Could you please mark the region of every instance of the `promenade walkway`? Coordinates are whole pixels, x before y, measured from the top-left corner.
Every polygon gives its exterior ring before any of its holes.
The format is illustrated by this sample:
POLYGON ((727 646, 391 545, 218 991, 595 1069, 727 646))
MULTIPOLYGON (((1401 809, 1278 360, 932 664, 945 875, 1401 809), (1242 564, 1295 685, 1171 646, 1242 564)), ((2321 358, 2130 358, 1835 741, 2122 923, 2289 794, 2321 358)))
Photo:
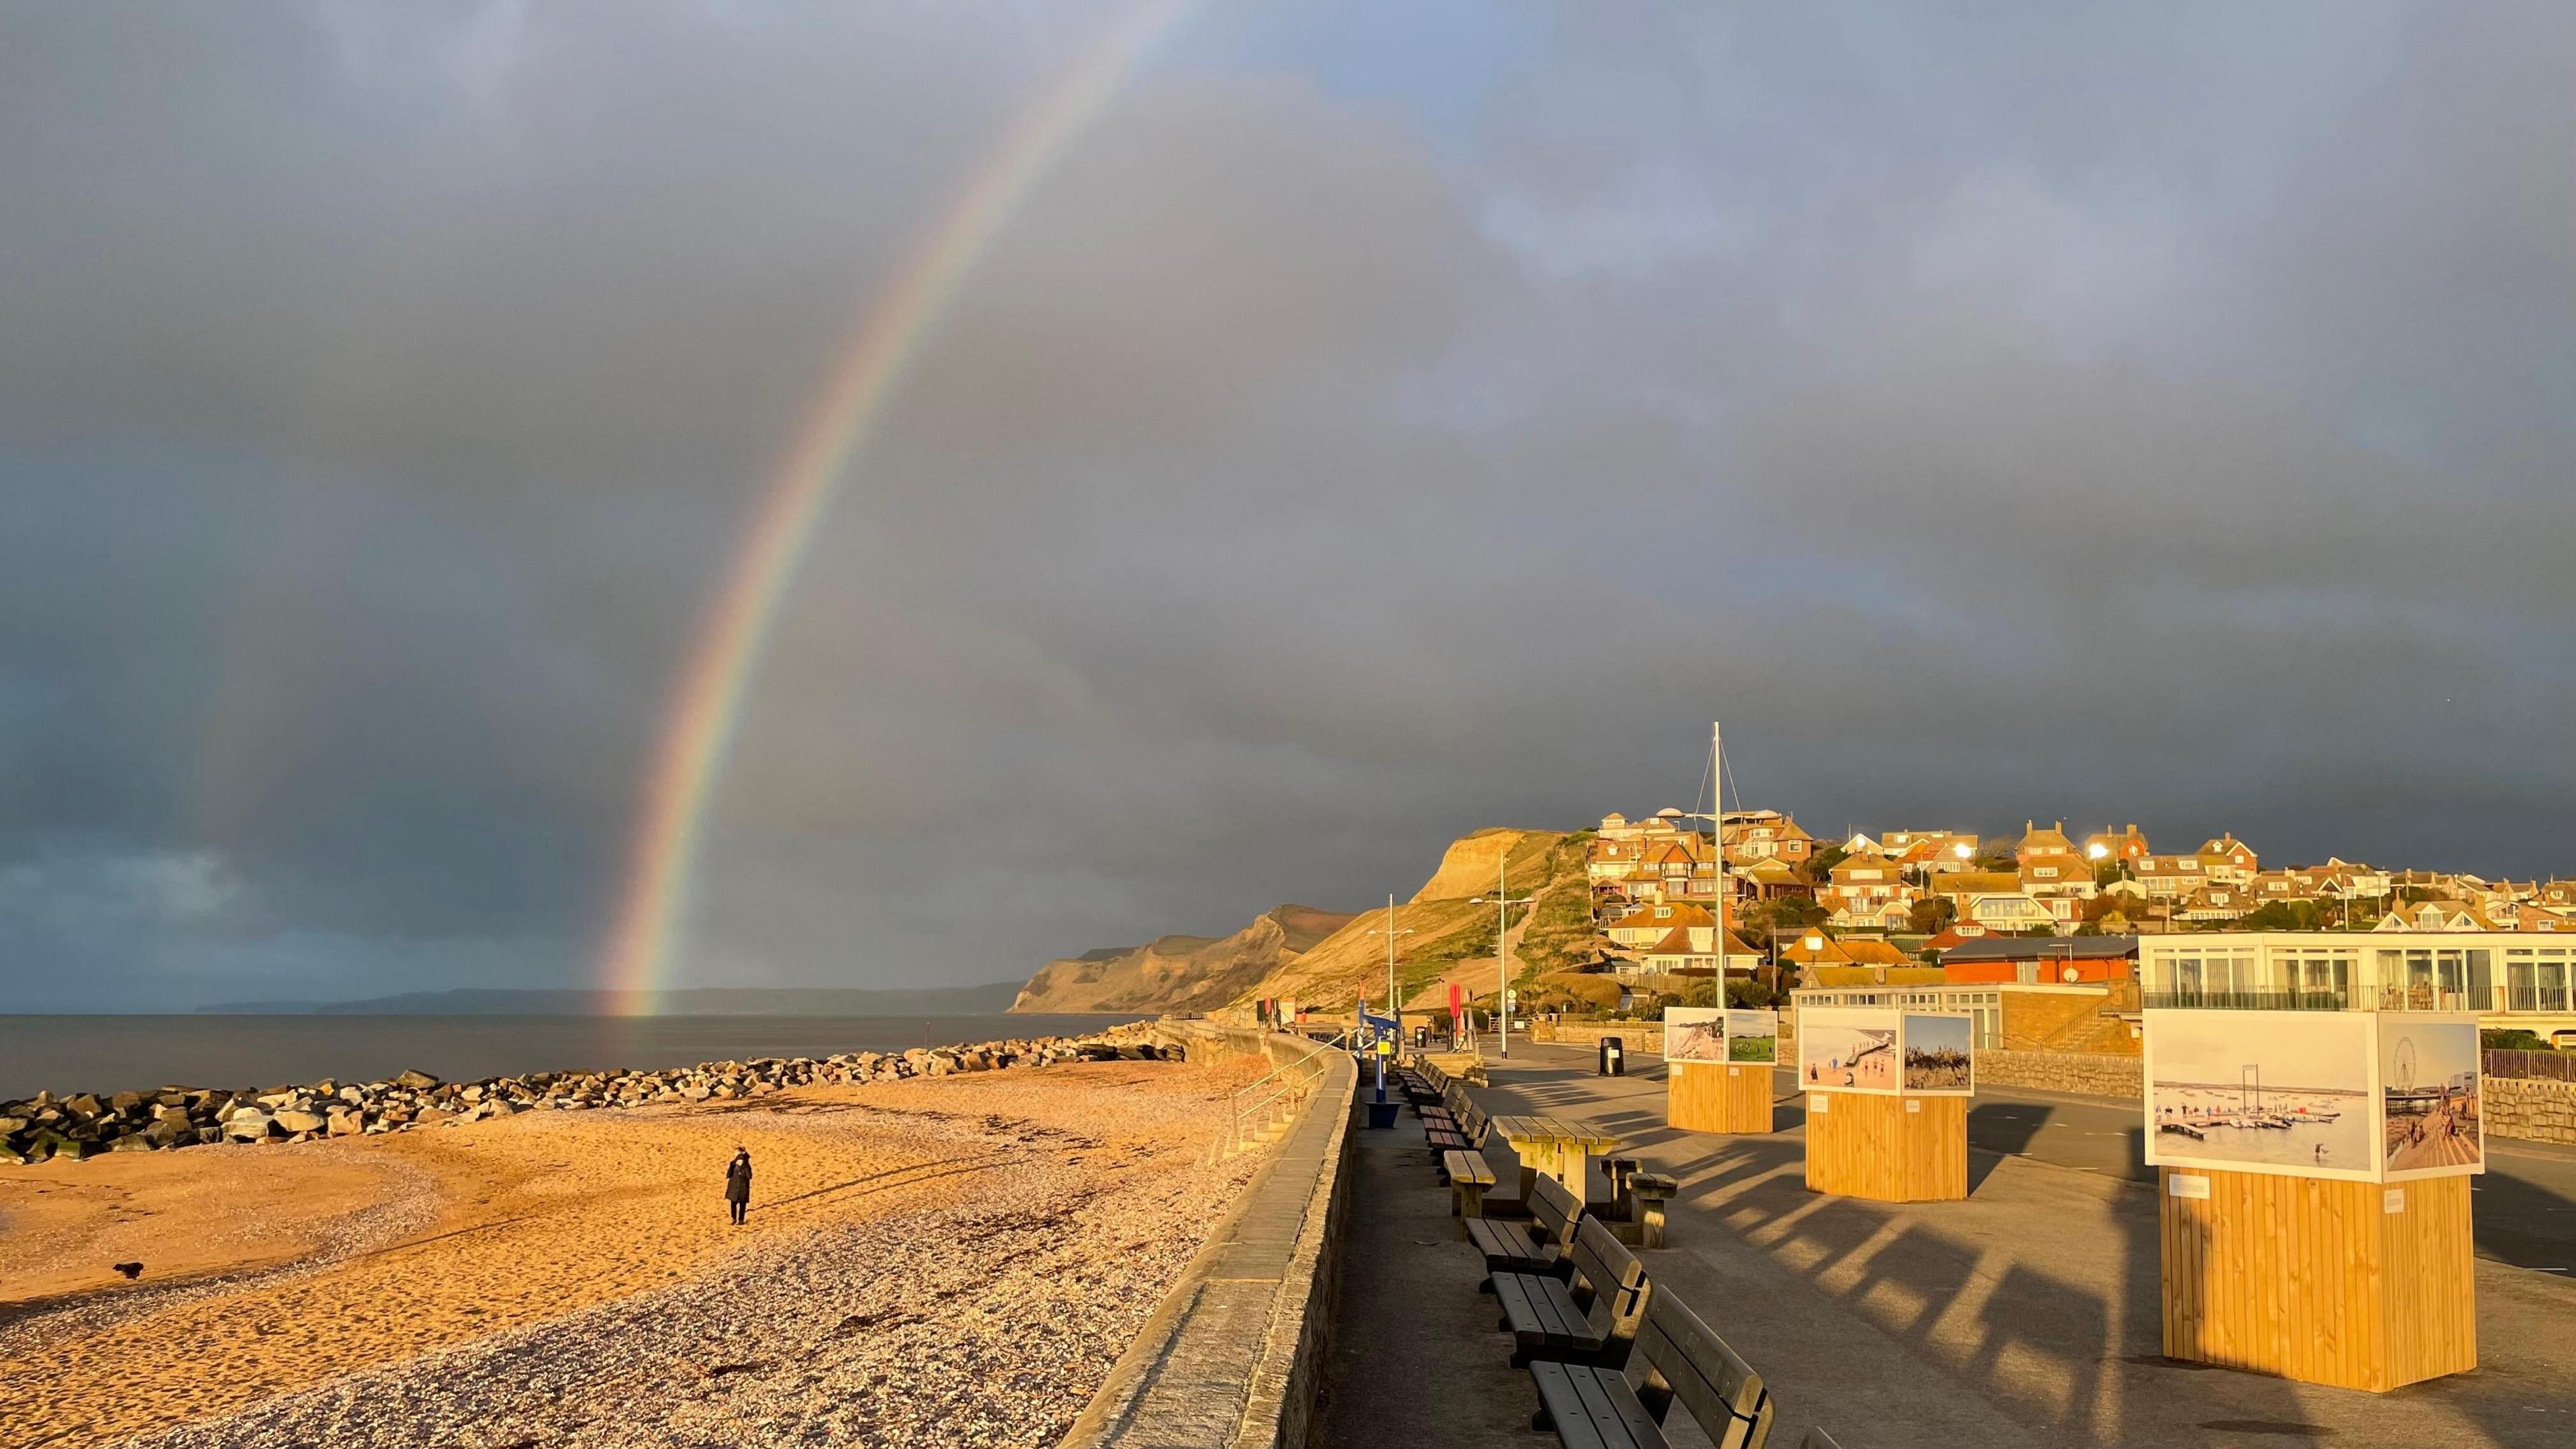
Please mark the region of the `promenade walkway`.
MULTIPOLYGON (((1646 1254, 1647 1272, 1681 1292, 1772 1384, 1786 1425, 1824 1424, 1849 1449, 2123 1446, 2576 1446, 2576 1281, 2481 1258, 2478 1268, 2481 1370, 2379 1397, 2164 1361, 2159 1351, 2155 1202, 2146 1187, 2123 1176, 1972 1150, 1970 1201, 1907 1207, 1812 1194, 1803 1187, 1803 1119, 1792 1098, 1778 1107, 1771 1137, 1737 1138, 1674 1132, 1663 1125, 1664 1069, 1650 1058, 1625 1078, 1592 1077, 1590 1052, 1515 1042, 1512 1062, 1487 1061, 1494 1085, 1476 1096, 1488 1110, 1578 1117, 1620 1133, 1630 1154, 1682 1181, 1667 1250, 1646 1254)), ((1546 1445, 1554 1440, 1525 1427, 1535 1397, 1525 1374, 1509 1371, 1492 1301, 1473 1292, 1480 1271, 1436 1183, 1419 1126, 1408 1113, 1394 1132, 1356 1132, 1355 1196, 1322 1425, 1327 1445, 1546 1445)), ((2027 1139, 2049 1128, 2023 1101, 2000 1129, 2027 1139)), ((1488 1151, 1500 1169, 1510 1152, 1497 1140, 1488 1151)))

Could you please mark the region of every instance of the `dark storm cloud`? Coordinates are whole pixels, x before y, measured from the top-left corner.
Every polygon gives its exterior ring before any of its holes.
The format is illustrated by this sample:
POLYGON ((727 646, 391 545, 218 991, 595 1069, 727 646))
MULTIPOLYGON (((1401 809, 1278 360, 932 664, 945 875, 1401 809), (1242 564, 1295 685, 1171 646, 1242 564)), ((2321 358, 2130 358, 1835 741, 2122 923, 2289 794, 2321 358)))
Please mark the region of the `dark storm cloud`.
MULTIPOLYGON (((2533 872, 2576 868, 2544 827, 2574 799, 2569 397, 2576 108, 2557 74, 2570 20, 2532 9, 1995 16, 1981 29, 1909 9, 1517 15, 1415 64, 1364 6, 1207 13, 1034 186, 937 330, 806 561, 757 679, 709 825, 686 970, 699 981, 988 980, 1083 946, 1230 926, 1282 898, 1348 906, 1415 884, 1450 834, 1686 802, 1708 716, 1727 717, 1743 790, 1827 827, 2116 816, 2171 838, 2237 828, 2268 853, 2533 872)), ((0 948, 42 1004, 126 1003, 578 977, 595 945, 667 689, 744 518, 874 289, 1097 17, 1076 12, 495 8, 428 19, 336 9, 17 17, 0 62, 0 745, 0 948)))

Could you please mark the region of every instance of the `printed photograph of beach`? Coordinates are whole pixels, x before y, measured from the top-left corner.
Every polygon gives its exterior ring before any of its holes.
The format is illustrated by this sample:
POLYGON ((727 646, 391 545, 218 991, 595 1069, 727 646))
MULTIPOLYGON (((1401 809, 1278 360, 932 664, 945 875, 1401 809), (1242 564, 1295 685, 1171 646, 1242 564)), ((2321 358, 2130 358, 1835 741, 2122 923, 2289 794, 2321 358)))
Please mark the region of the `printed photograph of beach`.
POLYGON ((1670 1007, 1664 1012, 1664 1054, 1668 1062, 1681 1061, 1723 1062, 1726 1058, 1726 1012, 1723 1008, 1701 1007, 1670 1007))
POLYGON ((2371 1017, 2362 1013, 2157 1010, 2146 1012, 2147 1162, 2376 1180, 2378 1168, 2371 1140, 2371 1017))
POLYGON ((1819 1008, 1802 1012, 1799 1023, 1800 1083, 1805 1087, 1894 1093, 1898 1089, 1896 1013, 1870 1010, 1835 1010, 1819 1008))
POLYGON ((1967 1093, 1973 1089, 1972 1022, 1969 1016, 1907 1013, 1902 1023, 1904 1089, 1910 1092, 1967 1093))
POLYGON ((2384 1110, 2384 1165, 2388 1178, 2448 1175, 2483 1171, 2482 1126, 2480 1115, 2480 1044, 2474 1019, 2429 1020, 2389 1014, 2380 1020, 2381 1091, 2384 1110))

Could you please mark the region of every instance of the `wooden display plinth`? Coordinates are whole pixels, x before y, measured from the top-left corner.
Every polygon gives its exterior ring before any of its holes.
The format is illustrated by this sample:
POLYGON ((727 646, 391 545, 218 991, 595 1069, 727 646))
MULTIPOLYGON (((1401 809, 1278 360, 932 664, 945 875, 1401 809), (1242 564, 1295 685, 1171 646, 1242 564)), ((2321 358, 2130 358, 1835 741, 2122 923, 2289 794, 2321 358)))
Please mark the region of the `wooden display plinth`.
POLYGON ((1890 1202, 1963 1200, 1968 1196, 1966 1122, 1969 1099, 1963 1096, 1900 1096, 1808 1091, 1806 1181, 1810 1190, 1890 1202))
POLYGON ((2475 1368, 2477 1362, 2470 1179, 2460 1176, 2384 1184, 2166 1166, 2160 1169, 2163 1345, 2165 1356, 2373 1392, 2475 1368), (2175 1196, 2177 1176, 2193 1196, 2175 1196))
POLYGON ((1667 1125, 1680 1130, 1741 1134, 1769 1133, 1773 1128, 1771 1063, 1733 1063, 1678 1061, 1669 1065, 1667 1125))

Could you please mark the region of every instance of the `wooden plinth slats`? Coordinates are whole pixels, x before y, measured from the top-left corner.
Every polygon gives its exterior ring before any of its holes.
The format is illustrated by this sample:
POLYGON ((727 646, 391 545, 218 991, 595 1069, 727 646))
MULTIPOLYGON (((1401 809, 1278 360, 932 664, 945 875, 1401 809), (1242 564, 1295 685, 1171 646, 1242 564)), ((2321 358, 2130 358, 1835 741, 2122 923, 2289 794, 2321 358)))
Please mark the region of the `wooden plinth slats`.
POLYGON ((1767 1133, 1772 1130, 1772 1066, 1766 1063, 1742 1064, 1679 1061, 1669 1064, 1667 1124, 1680 1130, 1741 1134, 1767 1133))
POLYGON ((2455 1176, 2393 1185, 2165 1166, 2159 1180, 2164 1352, 2166 1356, 2374 1392, 2476 1367, 2474 1274, 2469 1179, 2455 1176), (2175 1176, 2205 1180, 2207 1197, 2176 1197, 2172 1191, 2175 1176), (2403 1210, 2389 1212, 2392 1193, 2403 1210))
POLYGON ((1809 1189, 1889 1202, 1961 1200, 1968 1196, 1966 1133, 1968 1098, 1956 1096, 1903 1097, 1836 1092, 1820 1094, 1831 1099, 1823 1112, 1810 1108, 1807 1118, 1806 1182, 1809 1189))

